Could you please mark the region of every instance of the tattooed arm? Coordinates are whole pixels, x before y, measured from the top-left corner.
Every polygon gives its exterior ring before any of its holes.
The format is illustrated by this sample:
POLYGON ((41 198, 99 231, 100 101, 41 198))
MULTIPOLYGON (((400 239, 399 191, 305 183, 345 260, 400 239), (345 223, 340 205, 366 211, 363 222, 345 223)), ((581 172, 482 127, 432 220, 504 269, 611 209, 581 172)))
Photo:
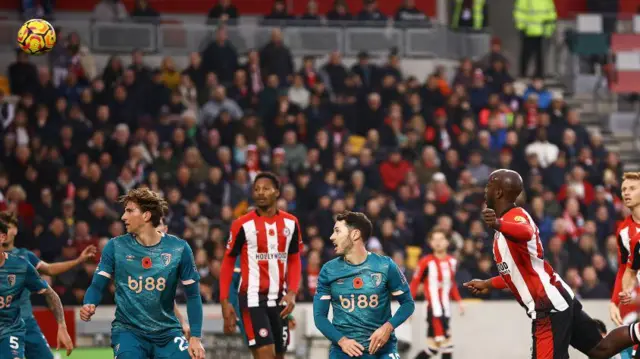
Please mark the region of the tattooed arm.
POLYGON ((45 297, 48 307, 54 315, 55 318, 58 324, 66 327, 66 324, 64 314, 64 310, 60 299, 56 292, 50 287, 47 287, 42 294, 45 297))

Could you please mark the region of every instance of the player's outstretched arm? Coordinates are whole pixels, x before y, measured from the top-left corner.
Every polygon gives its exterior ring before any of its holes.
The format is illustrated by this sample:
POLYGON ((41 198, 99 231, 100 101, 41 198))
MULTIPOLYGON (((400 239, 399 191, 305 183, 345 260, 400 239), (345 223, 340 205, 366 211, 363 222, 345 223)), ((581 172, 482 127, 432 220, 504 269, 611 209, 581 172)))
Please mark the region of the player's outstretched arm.
POLYGON ((80 255, 75 259, 67 261, 54 263, 49 263, 42 261, 39 262, 37 269, 40 273, 51 276, 55 276, 66 272, 78 265, 84 263, 95 256, 97 249, 94 245, 90 245, 84 249, 80 255))
POLYGON ((60 349, 61 344, 66 348, 68 357, 74 349, 73 343, 67 330, 66 322, 64 316, 64 310, 61 301, 59 297, 52 288, 48 287, 42 294, 43 294, 46 300, 48 307, 54 315, 55 319, 58 324, 57 341, 57 349, 60 349))
POLYGON ((100 304, 104 292, 111 280, 112 276, 115 272, 115 251, 113 239, 112 238, 105 246, 102 253, 100 262, 94 274, 90 285, 85 294, 82 307, 80 311, 80 316, 82 320, 88 322, 95 313, 97 304, 100 304))
POLYGON ((506 283, 501 276, 497 276, 489 279, 485 280, 474 279, 470 281, 463 284, 463 286, 470 290, 473 295, 484 295, 489 293, 493 289, 506 289, 507 287, 506 283))

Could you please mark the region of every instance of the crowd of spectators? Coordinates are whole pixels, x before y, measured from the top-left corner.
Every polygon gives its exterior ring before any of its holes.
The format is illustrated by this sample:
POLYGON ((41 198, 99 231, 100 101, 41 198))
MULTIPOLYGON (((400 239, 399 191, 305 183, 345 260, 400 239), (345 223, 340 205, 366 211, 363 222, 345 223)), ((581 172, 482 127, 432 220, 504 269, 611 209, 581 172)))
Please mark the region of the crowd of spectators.
MULTIPOLYGON (((332 53, 324 64, 308 56, 297 69, 278 29, 273 31, 271 43, 241 59, 222 27, 203 53, 191 53, 189 67, 180 70, 168 56, 157 70, 146 65, 144 53, 133 51, 128 68, 114 55, 104 69, 96 69, 90 53, 82 47, 76 33, 63 38, 51 57, 51 67, 36 68, 22 52, 8 70, 11 92, 20 99, 13 105, 0 95, 1 145, 0 172, 0 209, 17 213, 21 227, 16 245, 31 249, 48 262, 76 257, 89 243, 103 247, 109 238, 122 234, 120 195, 137 186, 147 186, 164 195, 171 206, 166 221, 169 231, 187 240, 193 249, 202 279, 203 301, 217 302, 220 261, 231 221, 251 207, 251 179, 261 170, 276 172, 283 184, 278 206, 300 218, 305 246, 301 300, 309 300, 314 293, 320 266, 334 255, 329 240, 334 216, 346 209, 365 212, 374 223, 374 232, 367 244, 369 251, 387 254, 410 276, 419 256, 429 252, 425 236, 436 226, 448 232, 452 252, 459 259, 458 282, 496 274, 491 253, 491 236, 478 218, 483 204, 483 188, 493 168, 511 168, 522 174, 527 190, 520 200, 538 223, 547 259, 577 293, 586 298, 608 298, 617 266, 614 224, 627 213, 618 196, 622 167, 616 153, 608 153, 599 134, 588 132, 580 122, 580 110, 567 107, 561 94, 545 90, 543 79, 535 79, 524 94, 517 94, 498 40, 492 42, 491 52, 477 63, 463 58, 455 74, 439 67, 424 80, 402 74, 401 59, 392 50, 383 65, 375 65, 364 52, 353 67, 347 69, 339 53, 332 53)), ((79 304, 96 265, 89 263, 51 280, 66 304, 79 304)))

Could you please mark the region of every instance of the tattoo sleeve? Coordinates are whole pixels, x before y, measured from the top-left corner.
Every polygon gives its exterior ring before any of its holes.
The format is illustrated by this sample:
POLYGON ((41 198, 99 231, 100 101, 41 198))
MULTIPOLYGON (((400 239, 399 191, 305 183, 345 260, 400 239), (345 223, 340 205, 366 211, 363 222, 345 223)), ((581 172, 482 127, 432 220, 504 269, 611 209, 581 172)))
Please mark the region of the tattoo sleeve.
POLYGON ((59 297, 51 287, 48 287, 43 294, 45 297, 48 307, 54 315, 55 318, 58 324, 65 324, 64 311, 61 301, 59 297))

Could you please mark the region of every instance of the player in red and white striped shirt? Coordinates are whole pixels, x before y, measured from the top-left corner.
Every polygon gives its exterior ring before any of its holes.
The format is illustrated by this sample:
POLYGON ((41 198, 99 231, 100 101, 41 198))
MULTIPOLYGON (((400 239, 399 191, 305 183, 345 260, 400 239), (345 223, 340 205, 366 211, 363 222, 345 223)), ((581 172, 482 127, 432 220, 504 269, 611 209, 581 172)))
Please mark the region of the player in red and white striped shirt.
POLYGON ((640 326, 637 322, 631 325, 617 328, 603 338, 599 332, 598 323, 582 310, 582 306, 571 290, 545 260, 538 228, 528 213, 514 203, 523 189, 522 177, 514 171, 501 169, 492 173, 485 189, 485 196, 487 207, 482 213, 486 225, 496 230, 493 249, 500 275, 488 280, 472 280, 464 285, 475 294, 486 294, 492 289, 509 289, 524 308, 532 320, 533 347, 532 359, 545 359, 568 358, 568 347, 572 346, 591 358, 607 359, 640 341, 640 326))
POLYGON ((427 342, 427 348, 417 355, 416 359, 427 359, 438 354, 438 350, 442 352, 442 359, 452 359, 453 345, 450 339, 449 323, 451 315, 451 299, 458 302, 460 311, 465 312, 461 302, 461 298, 455 278, 457 260, 448 254, 449 241, 444 231, 435 228, 429 235, 428 240, 433 252, 423 257, 419 262, 410 285, 412 296, 416 298, 420 285, 423 284, 425 298, 428 304, 428 310, 427 319, 428 323, 427 342))
POLYGON ((275 174, 262 172, 256 176, 253 186, 253 200, 258 208, 235 220, 232 224, 230 236, 221 268, 220 281, 220 298, 224 319, 225 333, 235 333, 236 313, 228 299, 236 258, 240 256, 241 281, 239 287, 238 297, 246 338, 255 359, 283 358, 289 341, 288 319, 295 305, 295 301, 301 278, 301 267, 300 252, 303 246, 297 217, 276 209, 276 202, 280 194, 280 184, 275 174))

